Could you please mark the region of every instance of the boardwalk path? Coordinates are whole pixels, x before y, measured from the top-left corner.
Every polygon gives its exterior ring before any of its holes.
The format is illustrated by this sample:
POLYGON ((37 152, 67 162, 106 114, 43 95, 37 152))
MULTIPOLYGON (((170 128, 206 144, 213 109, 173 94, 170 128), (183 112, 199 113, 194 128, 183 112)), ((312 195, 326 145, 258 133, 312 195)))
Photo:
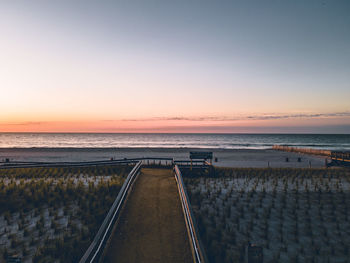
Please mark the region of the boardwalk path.
POLYGON ((149 169, 143 168, 135 184, 132 192, 121 215, 117 229, 112 237, 110 245, 105 257, 104 262, 126 262, 130 263, 135 262, 165 262, 169 263, 182 262, 193 262, 187 233, 185 223, 175 179, 172 170, 168 169, 149 169))

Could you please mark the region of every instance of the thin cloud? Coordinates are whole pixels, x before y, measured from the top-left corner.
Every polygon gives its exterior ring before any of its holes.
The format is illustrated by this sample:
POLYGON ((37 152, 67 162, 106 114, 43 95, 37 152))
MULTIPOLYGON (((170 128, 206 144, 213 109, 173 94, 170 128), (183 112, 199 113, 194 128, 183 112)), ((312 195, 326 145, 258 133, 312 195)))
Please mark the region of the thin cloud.
POLYGON ((281 119, 314 118, 319 118, 342 117, 350 117, 350 111, 343 112, 323 113, 314 113, 310 114, 306 113, 292 114, 265 114, 242 116, 211 116, 189 117, 174 116, 168 117, 158 117, 146 118, 122 119, 122 121, 132 122, 149 121, 196 121, 200 122, 205 121, 212 121, 217 122, 228 121, 251 120, 272 120, 281 119))
POLYGON ((36 125, 34 126, 41 125, 42 125, 46 123, 47 122, 17 122, 15 123, 3 123, 3 125, 12 126, 31 126, 36 125))
MULTIPOLYGON (((101 120, 101 122, 109 123, 118 122, 142 122, 165 121, 178 121, 201 122, 230 122, 234 121, 255 120, 271 120, 294 119, 307 119, 330 118, 341 117, 346 118, 350 117, 350 111, 345 111, 343 112, 319 113, 314 113, 284 114, 259 114, 243 116, 244 115, 232 116, 208 116, 190 117, 178 116, 162 117, 140 118, 118 119, 101 120)), ((45 121, 27 121, 25 122, 9 122, 1 123, 1 125, 8 126, 40 126, 48 124, 53 122, 45 121)))
POLYGON ((248 119, 261 120, 282 119, 299 118, 320 118, 339 117, 350 117, 350 112, 337 112, 335 113, 326 113, 306 114, 297 114, 277 115, 271 115, 253 116, 249 116, 247 117, 248 119))

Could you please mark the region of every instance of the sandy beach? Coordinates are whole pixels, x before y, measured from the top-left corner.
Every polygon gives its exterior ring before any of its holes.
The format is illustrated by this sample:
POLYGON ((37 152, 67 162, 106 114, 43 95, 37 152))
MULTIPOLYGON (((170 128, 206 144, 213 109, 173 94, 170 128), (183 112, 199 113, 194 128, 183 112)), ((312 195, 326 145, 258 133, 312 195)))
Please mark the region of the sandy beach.
POLYGON ((312 167, 324 167, 325 157, 310 155, 287 152, 276 151, 271 149, 262 150, 248 149, 212 149, 180 148, 0 148, 0 160, 3 161, 7 157, 11 161, 28 161, 49 162, 72 161, 86 161, 118 159, 129 158, 152 157, 165 157, 174 158, 178 160, 183 159, 189 159, 189 151, 213 151, 214 158, 218 158, 218 162, 213 162, 214 165, 222 167, 269 167, 287 167, 304 168, 309 167, 310 161, 312 167), (298 157, 301 157, 301 162, 298 162, 298 157), (285 161, 288 157, 288 162, 285 161))

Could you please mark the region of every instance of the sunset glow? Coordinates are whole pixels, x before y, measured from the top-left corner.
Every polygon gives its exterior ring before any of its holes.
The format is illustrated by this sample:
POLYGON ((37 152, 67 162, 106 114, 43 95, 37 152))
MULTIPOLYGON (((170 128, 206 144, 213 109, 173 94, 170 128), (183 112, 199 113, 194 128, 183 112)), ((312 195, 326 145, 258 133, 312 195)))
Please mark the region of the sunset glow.
POLYGON ((0 97, 0 132, 232 132, 291 132, 350 133, 350 37, 348 30, 350 23, 348 3, 327 1, 323 4, 317 1, 282 4, 278 2, 248 4, 244 1, 224 2, 220 5, 214 5, 210 2, 195 3, 164 1, 147 5, 143 2, 104 3, 84 2, 84 8, 69 1, 37 1, 30 3, 26 1, 6 1, 1 3, 0 14, 0 97))

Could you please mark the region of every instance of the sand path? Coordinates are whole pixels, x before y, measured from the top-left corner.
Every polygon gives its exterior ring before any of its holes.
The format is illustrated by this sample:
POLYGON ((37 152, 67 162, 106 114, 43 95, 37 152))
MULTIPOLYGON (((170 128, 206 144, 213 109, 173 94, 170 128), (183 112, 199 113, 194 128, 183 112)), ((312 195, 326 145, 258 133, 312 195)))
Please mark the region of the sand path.
POLYGON ((104 262, 166 262, 170 263, 181 262, 193 262, 186 228, 185 223, 175 179, 172 170, 168 169, 149 169, 143 168, 138 178, 122 212, 116 229, 111 239, 110 244, 105 257, 104 262))

